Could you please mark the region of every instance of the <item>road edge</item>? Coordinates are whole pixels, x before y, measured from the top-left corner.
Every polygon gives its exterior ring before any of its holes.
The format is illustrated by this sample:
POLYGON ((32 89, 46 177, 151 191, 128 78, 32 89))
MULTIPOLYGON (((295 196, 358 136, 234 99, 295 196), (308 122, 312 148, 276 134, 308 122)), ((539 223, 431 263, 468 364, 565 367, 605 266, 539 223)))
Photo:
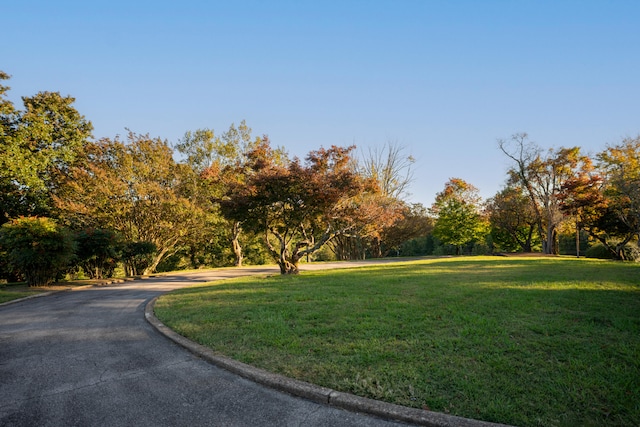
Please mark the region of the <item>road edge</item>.
POLYGON ((366 398, 301 381, 267 371, 229 358, 215 353, 212 349, 194 342, 177 333, 165 325, 155 316, 154 307, 158 297, 154 297, 145 305, 145 318, 156 330, 169 339, 210 363, 254 382, 295 396, 304 398, 318 403, 336 407, 354 412, 364 413, 382 418, 423 426, 432 427, 508 427, 507 425, 482 421, 398 405, 366 398))

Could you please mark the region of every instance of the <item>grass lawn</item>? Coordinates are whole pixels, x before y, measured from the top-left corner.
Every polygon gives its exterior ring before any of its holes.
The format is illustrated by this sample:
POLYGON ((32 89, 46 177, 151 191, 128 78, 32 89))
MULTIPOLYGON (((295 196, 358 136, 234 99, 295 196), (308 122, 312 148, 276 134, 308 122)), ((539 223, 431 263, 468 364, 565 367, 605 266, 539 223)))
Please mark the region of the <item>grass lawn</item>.
POLYGON ((102 282, 95 280, 75 280, 73 281, 68 281, 56 282, 49 286, 39 287, 30 287, 23 283, 18 283, 0 284, 0 304, 5 302, 30 296, 35 294, 56 291, 67 290, 78 287, 102 282))
POLYGON ((48 290, 41 288, 30 288, 26 285, 14 284, 8 285, 0 285, 0 304, 5 302, 30 296, 39 293, 45 292, 48 290))
POLYGON ((200 285, 161 296, 156 305, 156 316, 177 332, 230 357, 275 372, 339 390, 394 403, 483 420, 525 426, 561 426, 640 425, 640 264, 565 258, 523 258, 477 257, 427 260, 343 270, 307 272, 291 277, 246 278, 200 285))

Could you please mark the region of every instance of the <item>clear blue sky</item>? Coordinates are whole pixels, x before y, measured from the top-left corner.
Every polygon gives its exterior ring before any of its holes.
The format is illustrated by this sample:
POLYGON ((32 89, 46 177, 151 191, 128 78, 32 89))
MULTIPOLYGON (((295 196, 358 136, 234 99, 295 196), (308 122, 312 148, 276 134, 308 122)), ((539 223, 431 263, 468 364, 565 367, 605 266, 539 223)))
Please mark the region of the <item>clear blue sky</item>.
POLYGON ((10 98, 19 105, 21 96, 48 90, 76 97, 76 106, 94 125, 96 138, 125 134, 125 128, 177 142, 187 130, 209 127, 221 132, 245 119, 256 135, 268 134, 272 143, 299 157, 322 146, 356 144, 361 151, 395 140, 416 158, 411 200, 429 205, 450 177, 459 177, 478 187, 484 197, 491 197, 503 184, 508 163, 495 141, 523 131, 544 148, 579 145, 592 154, 625 137, 640 134, 640 1, 607 0, 501 1, 362 0, 320 1, 177 1, 93 0, 89 1, 7 0, 1 8, 2 47, 0 69, 12 75, 10 98))

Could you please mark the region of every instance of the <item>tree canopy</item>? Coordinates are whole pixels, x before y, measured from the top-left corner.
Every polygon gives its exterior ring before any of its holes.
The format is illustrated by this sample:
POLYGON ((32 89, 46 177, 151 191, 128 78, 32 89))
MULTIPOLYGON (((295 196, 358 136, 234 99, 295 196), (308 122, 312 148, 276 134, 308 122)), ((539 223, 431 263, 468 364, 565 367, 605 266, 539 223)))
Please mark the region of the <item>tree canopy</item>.
MULTIPOLYGON (((60 181, 76 161, 81 158, 86 145, 92 137, 93 125, 72 106, 76 99, 70 96, 62 96, 57 92, 41 92, 31 97, 22 97, 25 110, 18 110, 5 97, 9 86, 0 86, 0 186, 2 190, 0 198, 0 221, 4 222, 20 215, 54 215, 51 197, 56 191, 60 181)), ((7 73, 0 73, 0 79, 9 79, 7 73)))
POLYGON ((266 139, 247 153, 249 172, 244 181, 231 185, 221 203, 223 214, 228 218, 241 221, 246 227, 264 235, 264 242, 283 273, 294 274, 298 272, 298 263, 303 256, 313 253, 333 238, 356 227, 355 215, 359 205, 357 197, 373 187, 367 185, 352 169, 350 154, 354 147, 343 148, 335 146, 310 152, 304 164, 296 158, 284 164, 278 162, 267 138, 266 139))
POLYGON ((389 142, 357 158, 354 146, 322 148, 310 151, 303 160, 289 157, 283 147, 273 148, 268 136, 254 137, 244 120, 219 134, 209 127, 186 132, 177 144, 129 131, 125 138, 93 138, 93 125, 74 106, 75 98, 48 91, 22 97, 22 106, 16 106, 7 98, 9 75, 0 70, 0 223, 8 223, 0 249, 0 275, 21 274, 8 242, 29 228, 37 239, 49 240, 37 230, 56 230, 55 238, 75 240, 65 247, 65 255, 57 258, 55 270, 76 269, 92 277, 111 275, 119 262, 127 274, 149 273, 157 269, 211 266, 264 262, 269 257, 277 262, 283 274, 297 274, 301 260, 324 259, 355 259, 405 253, 425 255, 439 253, 487 253, 493 251, 537 251, 553 255, 567 248, 567 236, 574 232, 577 256, 581 256, 580 242, 599 245, 616 259, 640 259, 640 136, 612 144, 593 156, 584 155, 578 146, 544 149, 522 132, 498 141, 498 146, 511 162, 504 187, 484 203, 476 187, 460 178, 450 178, 429 209, 406 200, 415 160, 397 143, 389 142), (83 252, 74 257, 66 257, 74 247, 83 252))
POLYGON ((460 254, 460 246, 483 238, 487 231, 487 225, 481 211, 479 192, 477 188, 461 179, 452 177, 445 185, 444 190, 436 195, 436 200, 430 211, 436 217, 433 234, 443 242, 456 247, 456 252, 460 254))
POLYGON ((174 161, 172 151, 166 141, 130 132, 125 143, 119 140, 103 139, 90 146, 86 161, 70 170, 62 193, 55 198, 58 208, 63 211, 67 222, 74 227, 92 227, 112 229, 121 233, 127 241, 151 242, 157 247, 157 254, 145 273, 153 272, 161 260, 175 251, 191 234, 196 233, 202 228, 204 213, 197 204, 185 194, 189 182, 190 170, 174 161))

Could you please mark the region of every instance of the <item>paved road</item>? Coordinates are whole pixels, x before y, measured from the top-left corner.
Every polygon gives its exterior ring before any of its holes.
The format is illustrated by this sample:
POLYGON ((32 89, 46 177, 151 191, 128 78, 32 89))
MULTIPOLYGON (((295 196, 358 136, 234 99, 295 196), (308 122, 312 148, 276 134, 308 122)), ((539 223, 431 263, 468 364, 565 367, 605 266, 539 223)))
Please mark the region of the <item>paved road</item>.
POLYGON ((222 270, 130 282, 110 287, 99 287, 55 294, 0 307, 0 426, 262 426, 394 426, 403 425, 318 404, 269 389, 244 379, 203 361, 167 339, 145 322, 144 307, 148 301, 166 291, 203 281, 267 272, 276 273, 275 269, 251 268, 222 270))

